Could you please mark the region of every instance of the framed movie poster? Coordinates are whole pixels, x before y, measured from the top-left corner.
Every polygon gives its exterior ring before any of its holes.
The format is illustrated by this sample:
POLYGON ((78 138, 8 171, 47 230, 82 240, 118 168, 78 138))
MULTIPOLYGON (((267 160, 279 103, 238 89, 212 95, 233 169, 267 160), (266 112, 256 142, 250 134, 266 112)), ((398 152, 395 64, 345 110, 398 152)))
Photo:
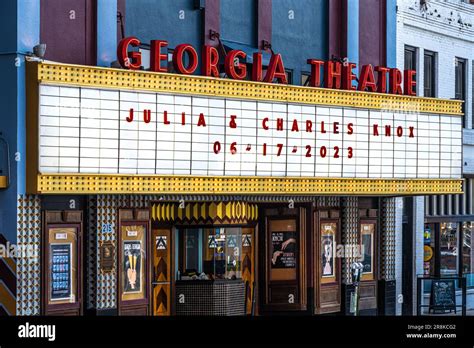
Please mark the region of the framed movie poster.
POLYGON ((72 293, 72 247, 71 243, 63 243, 59 244, 51 244, 50 248, 51 266, 50 270, 51 284, 51 292, 50 297, 52 301, 63 300, 70 300, 72 293))
POLYGON ((360 237, 361 243, 361 262, 363 266, 361 280, 370 280, 374 279, 374 250, 375 228, 375 223, 361 223, 361 233, 360 237))
POLYGON ((124 257, 123 259, 124 263, 123 267, 125 276, 124 283, 123 293, 140 293, 142 284, 141 263, 142 262, 141 257, 142 244, 141 241, 124 241, 123 246, 124 247, 123 252, 124 257))
POLYGON ((320 272, 322 280, 322 283, 332 282, 336 281, 336 261, 335 261, 337 241, 336 242, 337 224, 332 222, 322 222, 320 226, 321 239, 320 250, 321 258, 320 256, 321 263, 321 267, 320 272))
POLYGON ((296 232, 286 232, 274 231, 271 233, 272 243, 271 268, 273 269, 277 269, 296 268, 296 232))
POLYGON ((269 221, 269 225, 270 229, 269 233, 268 258, 270 273, 270 281, 285 280, 296 280, 299 260, 298 251, 298 246, 299 240, 296 228, 296 221, 292 219, 286 220, 273 220, 269 221))
POLYGON ((121 296, 122 300, 135 300, 145 298, 146 276, 144 262, 145 262, 146 252, 145 235, 146 229, 144 225, 130 225, 121 225, 121 240, 122 244, 121 249, 121 296))
POLYGON ((49 268, 47 277, 49 286, 48 293, 48 304, 56 304, 75 303, 77 298, 77 229, 74 227, 65 227, 63 228, 50 228, 48 231, 49 244, 48 257, 49 268))

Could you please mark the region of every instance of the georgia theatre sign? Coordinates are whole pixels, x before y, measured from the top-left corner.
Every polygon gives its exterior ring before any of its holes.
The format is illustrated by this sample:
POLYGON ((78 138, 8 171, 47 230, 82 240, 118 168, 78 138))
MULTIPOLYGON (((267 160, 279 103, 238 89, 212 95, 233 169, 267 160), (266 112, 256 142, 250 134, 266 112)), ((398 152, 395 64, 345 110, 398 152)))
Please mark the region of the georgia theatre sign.
MULTIPOLYGON (((358 79, 354 72, 357 64, 349 62, 343 63, 336 61, 324 61, 316 59, 308 59, 307 63, 312 67, 309 82, 310 87, 319 87, 321 83, 321 68, 324 73, 324 88, 355 90, 354 81, 358 81, 357 90, 395 94, 416 95, 416 82, 414 78, 416 72, 412 70, 404 70, 403 75, 399 69, 380 66, 363 65, 358 79), (377 72, 377 83, 374 77, 377 72)), ((256 51, 253 55, 253 61, 251 75, 253 81, 288 83, 286 75, 282 56, 278 54, 272 54, 266 73, 263 76, 262 61, 262 53, 256 51)), ((199 61, 197 50, 190 44, 180 44, 174 50, 172 56, 172 64, 176 72, 187 75, 195 74, 199 61)), ((137 47, 142 43, 135 36, 121 39, 117 51, 118 60, 123 68, 135 70, 140 69, 142 62, 142 54, 138 51, 129 51, 129 47, 137 47)), ((240 61, 246 59, 246 53, 240 50, 231 50, 224 56, 224 69, 227 77, 238 80, 243 80, 247 78, 247 65, 240 61)), ((168 55, 166 51, 168 42, 164 40, 151 40, 150 45, 150 70, 156 72, 167 72, 168 55)), ((218 50, 214 47, 205 45, 202 51, 201 65, 204 76, 219 77, 219 64, 220 58, 218 50)))
POLYGON ((461 192, 462 131, 461 104, 457 101, 413 97, 414 89, 413 72, 381 67, 362 66, 356 91, 352 64, 307 60, 312 68, 311 87, 287 86, 281 55, 273 55, 263 77, 260 54, 254 55, 252 81, 239 81, 247 75, 245 64, 239 63, 246 53, 230 51, 225 58, 224 70, 230 79, 217 78, 219 58, 214 48, 204 47, 201 67, 205 76, 185 76, 195 72, 198 62, 197 52, 190 45, 179 45, 173 52, 173 66, 181 75, 162 73, 167 55, 160 51, 167 45, 165 41, 153 41, 151 45, 151 72, 135 70, 141 65, 140 52, 129 52, 129 46, 139 45, 138 39, 128 38, 119 43, 118 59, 127 70, 45 63, 28 63, 28 87, 27 190, 31 193, 109 193, 124 192, 147 193, 172 193, 363 194, 420 194, 461 192), (318 88, 321 68, 324 72, 324 88, 318 88), (379 74, 375 83, 374 71, 379 74))

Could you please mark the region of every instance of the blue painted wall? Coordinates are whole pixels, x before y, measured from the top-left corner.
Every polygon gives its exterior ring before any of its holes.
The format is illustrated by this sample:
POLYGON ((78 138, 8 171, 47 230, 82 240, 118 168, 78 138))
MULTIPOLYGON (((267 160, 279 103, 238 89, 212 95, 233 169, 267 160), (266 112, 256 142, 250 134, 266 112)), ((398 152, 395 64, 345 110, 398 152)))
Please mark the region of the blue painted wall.
MULTIPOLYGON (((0 69, 2 80, 0 87, 0 104, 2 108, 0 130, 10 147, 10 162, 11 168, 10 187, 5 190, 0 190, 0 233, 7 237, 11 242, 16 242, 17 226, 17 195, 25 193, 26 127, 25 115, 26 109, 25 86, 25 65, 24 56, 26 52, 31 52, 33 48, 39 41, 39 27, 40 8, 39 1, 31 0, 9 0, 0 2, 0 29, 4 35, 4 39, 0 44, 0 69), (15 160, 15 153, 19 153, 19 161, 15 160)), ((6 171, 5 154, 2 153, 0 166, 2 170, 6 171)))
POLYGON ((328 45, 328 24, 327 17, 328 9, 327 0, 273 0, 272 13, 272 48, 277 53, 281 53, 284 59, 285 69, 293 69, 293 84, 301 84, 301 72, 309 72, 310 68, 306 62, 308 58, 323 59, 327 59, 328 45))
POLYGON ((386 57, 387 63, 386 61, 388 67, 396 67, 396 41, 397 35, 396 36, 397 27, 396 29, 397 24, 396 22, 397 0, 386 0, 386 57))
POLYGON ((252 0, 220 0, 220 20, 221 26, 220 30, 222 39, 229 40, 248 45, 253 47, 257 47, 257 12, 256 1, 252 0))
MULTIPOLYGON (((359 71, 359 0, 347 0, 347 57, 350 62, 357 64, 357 67, 353 70, 357 75, 359 71)), ((357 84, 354 80, 353 85, 357 84)), ((374 44, 379 44, 378 42, 374 42, 374 44)))
POLYGON ((170 48, 174 48, 177 44, 186 43, 193 45, 197 50, 202 44, 202 12, 194 7, 195 0, 183 0, 165 1, 166 5, 162 2, 154 0, 134 0, 132 1, 126 1, 126 19, 125 32, 126 36, 135 36, 145 43, 149 43, 150 40, 157 39, 168 40, 170 48), (184 14, 184 19, 179 18, 184 14))
POLYGON ((112 62, 116 60, 117 40, 117 36, 112 34, 117 30, 117 0, 97 0, 97 65, 100 66, 109 67, 112 62))

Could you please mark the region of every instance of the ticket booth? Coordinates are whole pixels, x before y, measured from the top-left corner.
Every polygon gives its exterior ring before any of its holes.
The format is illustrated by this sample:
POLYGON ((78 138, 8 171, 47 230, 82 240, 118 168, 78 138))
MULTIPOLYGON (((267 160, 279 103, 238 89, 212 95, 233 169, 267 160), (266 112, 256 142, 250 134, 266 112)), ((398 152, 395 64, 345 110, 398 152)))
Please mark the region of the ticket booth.
POLYGON ((152 205, 152 261, 151 265, 152 283, 152 314, 160 316, 173 315, 244 315, 251 312, 254 301, 255 260, 255 235, 258 214, 256 205, 243 202, 234 202, 200 203, 196 202, 182 205, 171 203, 156 203, 152 205))

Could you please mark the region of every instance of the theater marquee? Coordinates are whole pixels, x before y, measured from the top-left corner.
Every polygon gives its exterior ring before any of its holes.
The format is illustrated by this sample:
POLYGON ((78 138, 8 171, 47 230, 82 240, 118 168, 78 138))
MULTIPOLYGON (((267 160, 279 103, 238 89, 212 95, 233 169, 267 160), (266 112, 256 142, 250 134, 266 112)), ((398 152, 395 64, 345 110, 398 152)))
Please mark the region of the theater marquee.
POLYGON ((28 191, 34 193, 123 193, 302 194, 375 194, 380 195, 446 193, 461 193, 462 143, 462 125, 460 102, 435 99, 361 92, 287 86, 212 78, 40 63, 29 64, 28 147, 28 191))

